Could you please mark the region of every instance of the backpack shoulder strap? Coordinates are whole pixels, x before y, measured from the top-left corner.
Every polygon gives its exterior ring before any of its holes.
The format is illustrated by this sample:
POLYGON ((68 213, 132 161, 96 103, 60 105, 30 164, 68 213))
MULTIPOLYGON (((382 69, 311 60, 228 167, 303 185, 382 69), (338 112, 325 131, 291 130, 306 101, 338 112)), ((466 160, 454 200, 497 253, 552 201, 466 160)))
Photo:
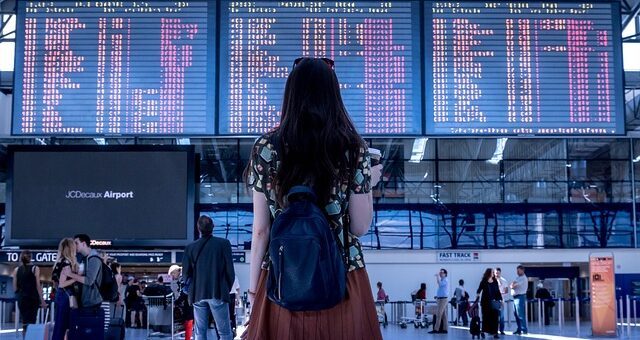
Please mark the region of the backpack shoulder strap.
POLYGON ((195 284, 195 275, 197 271, 195 267, 200 256, 203 250, 207 244, 213 237, 212 235, 209 235, 198 251, 197 254, 192 263, 192 270, 191 279, 192 285, 195 284))
MULTIPOLYGON (((195 268, 195 265, 197 262, 202 252, 206 245, 213 237, 214 236, 209 235, 203 244, 199 249, 195 258, 194 257, 193 265, 195 268)), ((194 271, 195 273, 195 270, 194 271)))
POLYGON ((95 281, 94 282, 95 285, 99 290, 102 283, 103 276, 102 278, 103 266, 104 264, 100 256, 96 255, 89 255, 86 260, 85 275, 86 275, 91 258, 96 258, 99 260, 100 266, 99 271, 98 269, 98 274, 95 281))

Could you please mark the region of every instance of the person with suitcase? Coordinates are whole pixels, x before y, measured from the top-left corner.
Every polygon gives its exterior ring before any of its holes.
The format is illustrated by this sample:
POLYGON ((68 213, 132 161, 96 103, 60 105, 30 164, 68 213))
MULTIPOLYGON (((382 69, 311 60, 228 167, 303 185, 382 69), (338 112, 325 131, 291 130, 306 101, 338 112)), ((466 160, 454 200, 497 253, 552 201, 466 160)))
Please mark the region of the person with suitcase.
POLYGON ((86 339, 97 340, 103 340, 105 333, 105 313, 101 306, 103 299, 100 290, 100 286, 102 279, 102 269, 103 263, 97 251, 93 250, 90 246, 91 240, 89 236, 85 234, 79 234, 74 237, 77 253, 84 258, 81 265, 81 271, 83 275, 71 273, 67 274, 73 279, 82 284, 82 289, 80 301, 80 308, 71 310, 70 327, 68 340, 82 340, 86 339))
POLYGON ((469 305, 468 313, 471 318, 470 326, 469 330, 471 335, 472 335, 472 339, 478 338, 478 339, 482 336, 484 339, 484 334, 481 329, 481 321, 479 315, 479 311, 478 300, 476 300, 470 307, 469 305))

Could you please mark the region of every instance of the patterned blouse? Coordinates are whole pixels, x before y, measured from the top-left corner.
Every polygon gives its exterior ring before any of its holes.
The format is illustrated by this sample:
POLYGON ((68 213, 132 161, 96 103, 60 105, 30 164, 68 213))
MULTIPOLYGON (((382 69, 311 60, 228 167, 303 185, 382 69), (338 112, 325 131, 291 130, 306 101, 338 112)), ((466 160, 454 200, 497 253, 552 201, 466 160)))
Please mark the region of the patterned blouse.
MULTIPOLYGON (((272 216, 272 220, 276 218, 282 210, 276 201, 276 193, 272 185, 280 164, 277 152, 270 140, 270 135, 266 134, 257 139, 254 145, 249 167, 248 187, 265 195, 272 216)), ((325 206, 325 210, 339 242, 339 246, 344 249, 343 244, 343 225, 348 222, 348 209, 347 190, 350 190, 351 194, 365 194, 370 192, 371 175, 370 170, 370 157, 367 147, 362 147, 359 152, 357 167, 350 185, 345 183, 336 185, 331 191, 330 202, 325 206)), ((349 233, 349 271, 365 267, 361 243, 355 235, 349 233)), ((262 264, 263 269, 268 269, 268 252, 262 264)))

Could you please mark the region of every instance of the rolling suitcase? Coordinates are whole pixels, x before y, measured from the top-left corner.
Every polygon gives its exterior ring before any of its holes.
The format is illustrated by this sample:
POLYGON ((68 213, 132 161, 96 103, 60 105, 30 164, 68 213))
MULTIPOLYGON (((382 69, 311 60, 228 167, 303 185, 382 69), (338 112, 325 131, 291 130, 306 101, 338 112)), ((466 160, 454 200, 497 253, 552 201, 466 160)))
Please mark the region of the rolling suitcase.
POLYGON ((36 320, 37 324, 32 324, 28 326, 26 334, 24 339, 31 340, 50 340, 53 335, 53 322, 46 322, 49 318, 49 308, 46 308, 46 312, 44 318, 42 318, 41 310, 42 312, 44 308, 38 309, 36 320))
POLYGON ((105 336, 105 340, 124 340, 125 336, 125 331, 124 310, 124 306, 119 306, 121 307, 116 306, 115 308, 105 336), (119 309, 122 311, 118 316, 117 311, 119 309))
POLYGON ((73 309, 71 310, 70 325, 68 336, 68 340, 84 340, 88 339, 95 340, 104 340, 105 331, 104 322, 104 311, 101 307, 93 308, 85 308, 73 309))

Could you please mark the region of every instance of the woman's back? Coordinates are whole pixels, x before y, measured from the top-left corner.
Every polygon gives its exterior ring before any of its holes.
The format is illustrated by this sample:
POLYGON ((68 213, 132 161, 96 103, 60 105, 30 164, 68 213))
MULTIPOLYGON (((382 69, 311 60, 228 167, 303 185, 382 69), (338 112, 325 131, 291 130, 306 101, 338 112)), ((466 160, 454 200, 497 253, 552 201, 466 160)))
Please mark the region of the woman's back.
MULTIPOLYGON (((253 298, 252 316, 246 332, 246 337, 253 340, 270 339, 381 339, 369 278, 366 272, 361 245, 356 235, 362 235, 370 227, 373 208, 371 194, 372 174, 365 142, 357 133, 342 103, 339 85, 333 69, 333 60, 301 58, 296 60, 286 84, 280 125, 277 129, 260 137, 254 145, 245 176, 248 187, 252 189, 254 214, 250 273, 249 296, 253 298), (297 184, 312 187, 317 197, 318 206, 323 209, 340 248, 345 249, 348 256, 347 291, 348 297, 332 308, 315 311, 292 311, 270 301, 267 297, 267 280, 270 263, 267 250, 272 222, 287 205, 286 194, 297 184), (345 243, 343 232, 347 227, 350 232, 345 243)), ((380 167, 375 167, 375 178, 379 179, 380 167)))
POLYGON ((38 294, 37 287, 36 278, 34 274, 34 266, 29 264, 20 266, 17 273, 17 284, 18 290, 20 294, 20 298, 33 299, 38 299, 38 294))
MULTIPOLYGON (((264 193, 273 219, 282 211, 282 207, 277 198, 280 194, 278 186, 273 183, 281 168, 280 148, 276 148, 275 133, 269 133, 260 137, 255 144, 254 156, 251 160, 252 164, 247 183, 258 192, 264 193)), ((369 159, 366 154, 366 150, 364 146, 358 150, 357 164, 350 179, 343 182, 336 182, 328 189, 330 193, 328 203, 322 204, 339 243, 342 248, 342 231, 344 226, 348 227, 349 220, 345 217, 349 213, 348 197, 351 193, 356 194, 370 191, 370 176, 368 168, 369 159)), ((364 268, 364 263, 360 241, 350 232, 349 236, 350 252, 350 270, 364 268)))

